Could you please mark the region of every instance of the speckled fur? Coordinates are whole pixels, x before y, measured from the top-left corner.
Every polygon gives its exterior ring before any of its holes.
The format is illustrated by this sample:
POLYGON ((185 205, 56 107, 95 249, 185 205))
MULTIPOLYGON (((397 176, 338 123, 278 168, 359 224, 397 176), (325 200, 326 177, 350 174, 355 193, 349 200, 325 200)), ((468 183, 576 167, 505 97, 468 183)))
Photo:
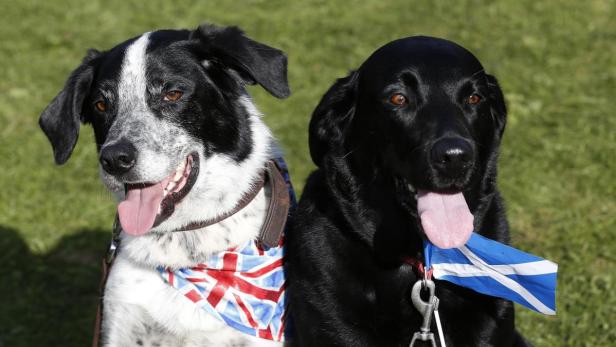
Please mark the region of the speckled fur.
MULTIPOLYGON (((243 212, 205 229, 182 232, 168 232, 189 223, 197 216, 207 220, 233 208, 244 192, 249 190, 267 159, 271 157, 274 141, 248 96, 238 101, 249 111, 254 145, 248 158, 239 163, 224 155, 215 154, 206 158, 203 149, 180 127, 158 119, 152 115, 140 91, 146 89, 145 62, 148 34, 144 34, 128 48, 123 65, 120 89, 125 89, 120 105, 133 116, 113 125, 106 143, 113 143, 115 139, 130 138, 140 154, 135 172, 137 181, 155 181, 165 177, 191 152, 196 151, 200 157, 200 172, 197 182, 189 194, 170 218, 145 235, 137 237, 122 233, 120 252, 111 270, 104 293, 103 338, 105 346, 135 346, 140 341, 144 344, 167 346, 274 346, 278 344, 250 337, 227 326, 188 300, 163 281, 155 268, 161 266, 175 269, 192 266, 204 262, 209 255, 255 239, 264 219, 269 193, 264 188, 243 212)), ((115 177, 107 177, 104 182, 113 190, 115 177)), ((106 177, 105 172, 101 170, 101 176, 106 177)))
POLYGON ((80 122, 92 124, 99 152, 119 142, 130 142, 137 152, 135 164, 128 172, 110 174, 101 168, 100 175, 104 185, 122 201, 126 183, 158 182, 169 175, 189 154, 196 153, 199 158, 199 171, 196 181, 186 196, 176 205, 172 215, 144 235, 137 237, 122 233, 120 245, 105 287, 103 301, 102 345, 111 347, 138 346, 201 346, 279 346, 283 344, 249 336, 229 327, 192 303, 164 281, 156 269, 161 266, 173 269, 193 266, 204 261, 212 254, 256 239, 264 220, 270 195, 269 187, 262 188, 254 199, 240 212, 216 224, 197 230, 175 232, 189 223, 212 219, 233 209, 244 194, 252 189, 269 159, 279 154, 276 143, 244 87, 246 83, 258 83, 276 97, 283 98, 289 94, 286 76, 286 58, 282 52, 249 39, 237 28, 204 25, 192 32, 185 30, 164 30, 141 35, 104 52, 92 50, 70 77, 65 87, 41 115, 40 124, 53 146, 56 162, 62 164, 69 158, 77 139, 80 122), (160 101, 168 84, 185 89, 186 102, 166 105, 160 101), (102 98, 110 105, 106 112, 96 112, 93 105, 102 98), (245 61, 237 67, 238 58, 245 61))

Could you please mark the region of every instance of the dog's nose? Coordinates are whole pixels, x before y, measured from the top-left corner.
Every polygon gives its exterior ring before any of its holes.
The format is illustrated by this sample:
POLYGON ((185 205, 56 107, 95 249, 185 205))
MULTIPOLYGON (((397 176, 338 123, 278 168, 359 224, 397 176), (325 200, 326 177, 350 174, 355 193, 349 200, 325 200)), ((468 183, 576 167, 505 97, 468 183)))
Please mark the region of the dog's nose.
POLYGON ((120 142, 112 145, 106 146, 101 150, 100 157, 100 162, 104 170, 110 174, 115 175, 123 174, 127 172, 135 165, 136 159, 136 151, 133 145, 128 142, 120 142))
POLYGON ((464 170, 468 169, 471 165, 474 157, 472 148, 469 142, 461 138, 451 137, 453 138, 443 138, 434 143, 430 151, 432 165, 441 173, 450 176, 456 176, 462 174, 464 170))

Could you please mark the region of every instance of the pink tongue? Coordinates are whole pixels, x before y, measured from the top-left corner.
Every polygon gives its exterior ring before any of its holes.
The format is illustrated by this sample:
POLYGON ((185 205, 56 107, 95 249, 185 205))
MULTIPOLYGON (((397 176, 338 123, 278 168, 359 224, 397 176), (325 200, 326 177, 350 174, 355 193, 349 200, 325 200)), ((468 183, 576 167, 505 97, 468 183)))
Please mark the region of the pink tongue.
POLYGON ((143 188, 129 188, 125 200, 118 205, 118 211, 120 222, 124 231, 129 234, 137 236, 142 235, 149 231, 154 224, 160 204, 163 199, 163 191, 169 180, 168 178, 160 182, 143 188))
POLYGON ((442 194, 420 190, 418 193, 417 205, 418 211, 424 231, 430 242, 440 248, 457 248, 463 246, 469 239, 473 230, 473 216, 470 212, 467 204, 462 193, 452 194, 442 194))

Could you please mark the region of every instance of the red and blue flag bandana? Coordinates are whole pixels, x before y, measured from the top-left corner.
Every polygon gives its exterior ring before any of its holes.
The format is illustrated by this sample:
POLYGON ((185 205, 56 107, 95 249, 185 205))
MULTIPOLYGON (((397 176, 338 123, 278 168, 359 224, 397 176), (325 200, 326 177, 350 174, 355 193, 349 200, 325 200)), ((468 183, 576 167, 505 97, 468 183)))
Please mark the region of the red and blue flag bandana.
MULTIPOLYGON (((286 282, 283 269, 284 235, 278 246, 265 250, 252 240, 241 246, 209 257, 207 261, 192 268, 185 268, 173 271, 165 268, 158 269, 164 280, 179 291, 190 300, 229 326, 252 336, 275 341, 288 340, 289 334, 285 293, 286 282)), ((275 158, 276 163, 287 185, 291 204, 289 212, 292 212, 297 202, 286 164, 281 158, 275 158)))
POLYGON ((195 267, 177 270, 159 269, 164 280, 177 289, 190 300, 230 326, 249 335, 275 341, 284 341, 284 335, 286 317, 285 288, 285 279, 283 271, 283 246, 263 250, 253 240, 241 247, 223 252, 209 258, 208 261, 195 267))

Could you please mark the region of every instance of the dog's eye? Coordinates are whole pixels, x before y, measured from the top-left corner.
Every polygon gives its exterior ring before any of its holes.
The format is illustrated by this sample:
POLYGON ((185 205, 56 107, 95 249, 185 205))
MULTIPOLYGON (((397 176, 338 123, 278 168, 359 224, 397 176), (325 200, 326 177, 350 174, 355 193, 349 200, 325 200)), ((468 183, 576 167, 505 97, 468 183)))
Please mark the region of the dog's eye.
POLYGON ((394 105, 397 106, 403 106, 407 104, 408 102, 407 97, 400 93, 396 93, 392 95, 391 95, 389 99, 389 102, 394 105))
POLYGON ((95 103, 95 108, 100 112, 105 112, 107 108, 107 106, 104 101, 99 101, 95 103))
POLYGON ((473 94, 469 96, 467 100, 467 103, 471 105, 476 105, 480 103, 482 99, 478 94, 473 94))
POLYGON ((183 92, 177 90, 173 90, 165 93, 164 100, 166 101, 170 101, 174 102, 178 100, 182 97, 183 93, 183 92))

